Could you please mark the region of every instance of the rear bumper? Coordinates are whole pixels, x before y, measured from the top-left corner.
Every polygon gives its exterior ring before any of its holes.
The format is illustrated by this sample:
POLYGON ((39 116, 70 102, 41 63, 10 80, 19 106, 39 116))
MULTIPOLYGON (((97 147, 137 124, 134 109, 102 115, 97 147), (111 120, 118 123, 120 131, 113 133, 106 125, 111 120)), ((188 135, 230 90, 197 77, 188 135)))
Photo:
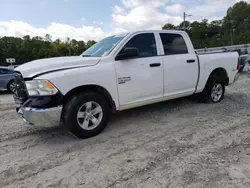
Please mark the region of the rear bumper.
POLYGON ((59 125, 60 123, 61 116, 62 110, 62 106, 55 107, 51 108, 43 108, 45 109, 26 107, 21 106, 16 108, 17 112, 21 117, 22 117, 24 121, 32 125, 40 127, 54 127, 59 125))

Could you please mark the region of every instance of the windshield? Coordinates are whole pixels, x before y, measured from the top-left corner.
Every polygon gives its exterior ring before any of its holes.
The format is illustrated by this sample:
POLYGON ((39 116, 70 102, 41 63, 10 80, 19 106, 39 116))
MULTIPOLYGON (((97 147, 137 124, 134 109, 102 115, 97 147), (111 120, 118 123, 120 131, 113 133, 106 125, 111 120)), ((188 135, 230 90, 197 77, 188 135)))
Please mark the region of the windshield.
POLYGON ((126 36, 122 35, 124 36, 119 35, 115 35, 106 38, 100 41, 91 47, 81 54, 82 56, 99 57, 105 56, 109 54, 112 50, 118 43, 120 41, 126 36))

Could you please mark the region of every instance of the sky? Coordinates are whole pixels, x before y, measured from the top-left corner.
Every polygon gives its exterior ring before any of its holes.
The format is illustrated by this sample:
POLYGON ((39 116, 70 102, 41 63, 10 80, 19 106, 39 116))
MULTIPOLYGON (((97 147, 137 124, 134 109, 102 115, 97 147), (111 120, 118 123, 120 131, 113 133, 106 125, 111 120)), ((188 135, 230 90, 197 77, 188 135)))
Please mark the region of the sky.
MULTIPOLYGON (((22 37, 26 35, 43 37, 46 34, 50 34, 53 40, 59 38, 64 41, 67 37, 73 39, 86 41, 91 40, 99 40, 109 35, 124 32, 137 30, 160 29, 166 23, 171 23, 177 25, 183 21, 183 12, 193 15, 187 18, 188 21, 207 19, 209 20, 220 19, 224 17, 228 8, 241 0, 0 0, 1 11, 0 16, 0 37, 5 36, 9 36, 22 37)), ((250 0, 244 0, 249 3, 250 0)))

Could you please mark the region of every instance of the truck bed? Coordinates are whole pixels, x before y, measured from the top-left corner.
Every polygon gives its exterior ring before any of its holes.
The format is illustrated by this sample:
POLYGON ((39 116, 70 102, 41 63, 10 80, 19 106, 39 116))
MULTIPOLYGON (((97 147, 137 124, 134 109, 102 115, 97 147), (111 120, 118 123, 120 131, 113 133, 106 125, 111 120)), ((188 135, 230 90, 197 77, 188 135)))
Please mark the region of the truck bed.
POLYGON ((227 73, 227 75, 229 79, 229 84, 233 83, 235 76, 238 71, 237 69, 238 59, 238 53, 236 52, 220 52, 218 53, 207 53, 197 54, 199 60, 200 66, 199 64, 200 68, 199 81, 197 85, 197 93, 202 91, 205 86, 209 76, 212 71, 216 69, 224 69, 227 73))

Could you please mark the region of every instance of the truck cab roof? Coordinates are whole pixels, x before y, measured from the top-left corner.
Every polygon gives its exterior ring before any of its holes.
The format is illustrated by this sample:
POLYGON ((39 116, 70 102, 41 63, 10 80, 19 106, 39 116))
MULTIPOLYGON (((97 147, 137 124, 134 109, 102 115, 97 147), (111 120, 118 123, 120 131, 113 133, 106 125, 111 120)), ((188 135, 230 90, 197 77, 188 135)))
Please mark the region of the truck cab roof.
POLYGON ((167 33, 184 34, 186 34, 186 32, 179 30, 136 30, 134 31, 128 32, 124 32, 115 34, 115 36, 125 36, 134 34, 139 33, 152 33, 156 32, 167 33))
POLYGON ((172 33, 187 33, 185 31, 177 30, 134 30, 136 31, 128 32, 127 31, 128 34, 139 33, 152 32, 152 33, 155 32, 172 33))

